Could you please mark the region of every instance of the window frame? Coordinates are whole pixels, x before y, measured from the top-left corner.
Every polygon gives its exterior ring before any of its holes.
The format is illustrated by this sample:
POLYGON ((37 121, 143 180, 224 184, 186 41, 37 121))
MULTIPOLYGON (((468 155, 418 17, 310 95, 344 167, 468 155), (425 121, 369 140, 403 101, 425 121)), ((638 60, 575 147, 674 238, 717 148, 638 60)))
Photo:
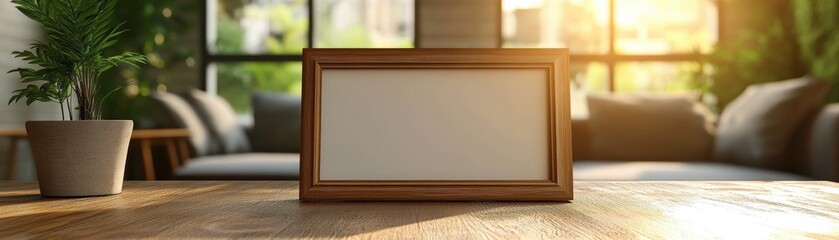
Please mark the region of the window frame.
MULTIPOLYGON (((680 62, 693 62, 701 64, 703 60, 709 54, 692 53, 654 54, 622 54, 616 53, 615 47, 616 37, 616 24, 615 20, 616 12, 616 0, 608 0, 608 48, 606 54, 581 54, 570 53, 571 63, 581 63, 585 64, 592 63, 601 63, 607 66, 607 77, 606 81, 608 86, 607 91, 611 93, 615 92, 615 73, 616 65, 620 63, 641 62, 663 62, 667 63, 680 62)), ((721 34, 725 32, 723 28, 724 16, 722 0, 708 0, 714 4, 717 10, 717 44, 724 38, 721 34)), ((505 40, 503 36, 499 36, 498 42, 501 47, 505 40)), ((503 23, 498 25, 499 32, 503 32, 503 23)))
MULTIPOLYGON (((209 1, 217 1, 215 0, 206 0, 202 1, 200 21, 200 39, 202 45, 201 50, 201 69, 200 73, 201 89, 206 91, 208 88, 208 69, 210 64, 217 63, 252 62, 274 62, 279 63, 294 62, 298 62, 302 61, 302 54, 226 54, 211 53, 208 45, 216 43, 209 43, 207 35, 208 31, 218 31, 215 29, 207 29, 210 15, 208 7, 209 1)), ((313 40, 313 5, 314 0, 308 0, 307 4, 308 18, 307 46, 312 48, 313 40)))
MULTIPOLYGON (((211 15, 208 9, 208 2, 217 0, 203 0, 201 6, 202 10, 200 16, 200 27, 199 31, 201 44, 200 71, 200 75, 201 89, 206 91, 208 88, 208 71, 210 64, 217 63, 244 63, 246 62, 275 63, 302 62, 303 58, 302 53, 297 54, 227 54, 211 53, 207 35, 208 31, 216 31, 216 29, 208 29, 208 19, 211 15)), ((307 48, 315 48, 314 43, 314 31, 317 27, 315 21, 315 2, 318 0, 307 0, 308 27, 307 38, 307 48)), ((414 24, 413 48, 417 48, 418 44, 418 28, 417 5, 419 0, 413 0, 414 24)))
MULTIPOLYGON (((607 68, 607 78, 608 92, 615 92, 615 69, 617 64, 632 62, 692 62, 701 63, 708 54, 692 53, 666 54, 620 54, 615 51, 616 30, 615 13, 616 0, 608 0, 608 48, 606 54, 570 54, 571 61, 577 63, 603 63, 607 68)), ((200 36, 201 42, 200 73, 201 89, 207 90, 207 78, 209 65, 215 63, 250 62, 268 62, 281 63, 302 61, 302 54, 214 54, 209 51, 209 45, 206 32, 214 29, 207 29, 208 18, 210 14, 207 8, 208 1, 216 1, 214 0, 202 1, 202 8, 200 19, 200 36)), ((317 27, 314 20, 315 4, 316 0, 307 0, 308 21, 307 44, 308 48, 314 48, 314 31, 317 27)), ((718 42, 725 38, 721 35, 725 32, 723 0, 709 0, 715 4, 717 11, 717 30, 718 42)), ((419 37, 420 24, 418 10, 418 0, 414 0, 414 31, 413 42, 414 48, 420 48, 419 37)), ((502 15, 502 4, 498 4, 498 47, 503 46, 504 38, 500 34, 503 30, 502 15)))

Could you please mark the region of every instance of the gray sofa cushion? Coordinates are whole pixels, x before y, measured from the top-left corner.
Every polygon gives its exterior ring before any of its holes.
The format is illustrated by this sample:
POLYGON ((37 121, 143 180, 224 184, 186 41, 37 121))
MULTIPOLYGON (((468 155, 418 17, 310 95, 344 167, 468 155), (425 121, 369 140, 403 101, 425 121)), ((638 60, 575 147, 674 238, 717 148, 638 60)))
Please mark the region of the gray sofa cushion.
POLYGON ((190 131, 190 136, 189 140, 196 156, 202 156, 216 154, 222 152, 217 142, 214 140, 196 112, 193 109, 184 99, 174 94, 162 92, 155 92, 151 94, 151 99, 163 109, 166 113, 165 121, 167 121, 167 127, 186 128, 190 131))
POLYGON ((781 172, 722 163, 698 162, 659 162, 639 161, 633 162, 611 161, 597 161, 575 160, 573 168, 574 180, 621 181, 648 181, 659 180, 678 181, 682 180, 687 181, 699 180, 709 181, 720 180, 718 181, 737 180, 741 181, 750 180, 761 181, 770 180, 774 181, 781 180, 812 180, 807 177, 781 172))
POLYGON ((244 153, 242 154, 236 154, 208 156, 191 159, 183 166, 176 171, 175 175, 178 179, 201 180, 295 180, 299 178, 299 154, 293 153, 244 153))
POLYGON ((252 102, 254 118, 254 126, 252 132, 252 144, 254 151, 261 152, 289 152, 294 153, 299 152, 301 119, 301 101, 300 97, 277 93, 261 92, 256 92, 252 94, 252 102))
POLYGON ((226 100, 216 95, 211 95, 199 90, 192 89, 185 95, 201 118, 202 121, 209 131, 213 138, 221 144, 223 152, 228 154, 233 153, 250 152, 250 143, 243 127, 238 123, 235 111, 226 100))
POLYGON ((721 116, 718 129, 715 138, 714 159, 718 161, 742 164, 752 166, 777 169, 783 167, 783 161, 795 132, 809 114, 819 106, 828 90, 828 86, 824 81, 808 77, 754 85, 750 86, 725 109, 721 116))
POLYGON ((589 113, 587 138, 577 138, 577 140, 589 140, 587 149, 575 147, 575 150, 586 150, 586 153, 574 153, 578 157, 586 157, 590 159, 600 159, 638 161, 701 161, 710 159, 713 136, 713 114, 702 104, 687 96, 653 95, 590 95, 588 99, 589 113))
POLYGON ((833 103, 826 106, 818 113, 810 133, 808 141, 807 155, 803 156, 810 160, 808 162, 810 175, 820 179, 834 181, 839 181, 839 103, 833 103))

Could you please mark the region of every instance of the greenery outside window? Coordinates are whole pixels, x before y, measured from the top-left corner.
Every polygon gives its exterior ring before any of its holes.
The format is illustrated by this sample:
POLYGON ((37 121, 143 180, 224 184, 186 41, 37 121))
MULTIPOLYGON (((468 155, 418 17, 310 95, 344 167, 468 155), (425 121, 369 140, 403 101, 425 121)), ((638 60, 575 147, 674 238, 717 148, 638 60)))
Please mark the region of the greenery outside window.
POLYGON ((414 46, 414 0, 409 0, 207 0, 206 5, 204 31, 205 52, 203 61, 205 85, 207 92, 218 94, 229 101, 238 114, 250 113, 250 92, 255 91, 267 91, 300 94, 302 73, 302 49, 307 47, 334 48, 409 48, 414 46))

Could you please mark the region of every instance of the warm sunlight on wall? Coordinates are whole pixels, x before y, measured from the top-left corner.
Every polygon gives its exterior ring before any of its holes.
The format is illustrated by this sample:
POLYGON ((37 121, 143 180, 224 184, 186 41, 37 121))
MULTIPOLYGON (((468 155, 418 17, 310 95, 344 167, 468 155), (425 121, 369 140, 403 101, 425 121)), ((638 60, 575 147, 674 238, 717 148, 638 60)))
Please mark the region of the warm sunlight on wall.
POLYGON ((503 1, 502 6, 505 11, 509 10, 525 8, 536 8, 541 7, 544 0, 505 0, 507 1, 503 1))
MULTIPOLYGON (((618 53, 647 54, 663 54, 700 52, 705 53, 710 52, 712 46, 717 40, 717 12, 713 2, 706 0, 615 0, 615 48, 618 53)), ((607 50, 609 17, 609 0, 507 0, 503 2, 505 47, 569 47, 575 53, 603 53, 607 50)))
POLYGON ((710 53, 718 38, 718 14, 715 0, 503 0, 503 47, 528 47, 545 48, 566 47, 570 49, 574 63, 570 72, 576 90, 584 92, 610 91, 623 92, 656 92, 681 93, 697 91, 697 73, 707 71, 699 63, 701 54, 710 53), (648 56, 663 56, 651 63, 648 56), (610 7, 614 7, 614 15, 610 16, 610 7), (613 23, 614 32, 609 31, 613 23))
POLYGON ((713 3, 707 0, 615 0, 615 13, 616 37, 615 48, 618 53, 649 54, 692 53, 696 52, 707 53, 711 51, 712 46, 717 40, 717 11, 713 3))

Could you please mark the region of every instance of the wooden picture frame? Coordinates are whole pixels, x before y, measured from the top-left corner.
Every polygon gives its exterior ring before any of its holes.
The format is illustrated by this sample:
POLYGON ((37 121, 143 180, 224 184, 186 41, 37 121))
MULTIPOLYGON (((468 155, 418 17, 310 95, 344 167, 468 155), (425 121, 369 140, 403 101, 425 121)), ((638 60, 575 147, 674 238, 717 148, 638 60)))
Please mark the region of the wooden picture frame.
POLYGON ((347 201, 564 201, 573 200, 571 138, 568 67, 570 58, 567 49, 303 49, 302 121, 300 180, 300 201, 330 200, 347 201))

